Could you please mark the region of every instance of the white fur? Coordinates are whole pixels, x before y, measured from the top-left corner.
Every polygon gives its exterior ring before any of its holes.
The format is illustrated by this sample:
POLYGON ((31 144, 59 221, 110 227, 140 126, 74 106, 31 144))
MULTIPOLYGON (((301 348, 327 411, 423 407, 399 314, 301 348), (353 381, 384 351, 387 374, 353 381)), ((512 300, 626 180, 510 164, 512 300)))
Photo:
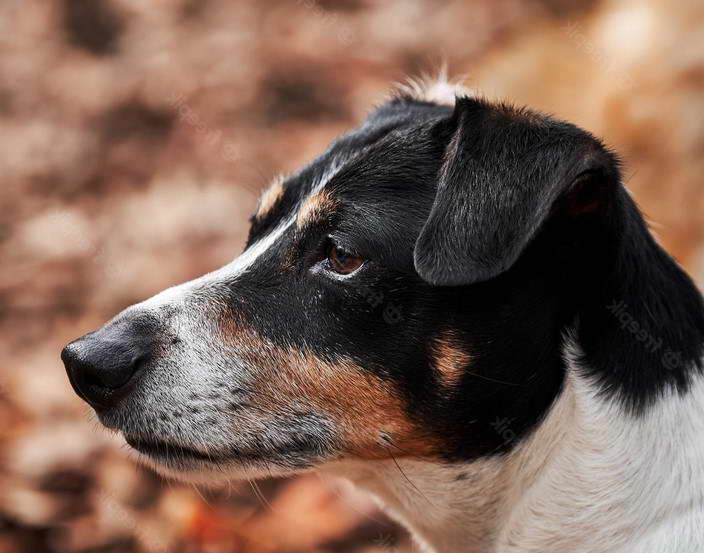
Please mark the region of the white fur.
POLYGON ((457 81, 448 80, 447 69, 441 69, 436 77, 424 76, 417 79, 409 78, 406 82, 396 86, 397 90, 402 94, 409 96, 415 100, 443 105, 454 106, 456 97, 471 96, 475 96, 475 91, 466 87, 457 81))
POLYGON ((415 461, 382 462, 358 466, 352 462, 332 469, 380 497, 395 517, 412 529, 420 544, 437 553, 693 553, 704 552, 704 382, 700 379, 686 395, 668 394, 640 418, 630 417, 615 401, 597 395, 595 386, 575 368, 569 369, 564 390, 537 431, 504 460, 492 459, 452 466, 415 461), (470 474, 466 480, 455 481, 461 471, 470 474))
POLYGON ((372 493, 391 516, 410 529, 423 551, 443 553, 490 551, 497 529, 491 525, 498 513, 505 481, 502 477, 503 463, 495 459, 466 464, 442 465, 423 461, 400 459, 396 461, 347 461, 322 467, 321 471, 346 478, 359 487, 372 493), (460 481, 455 479, 465 472, 468 478, 460 481))
POLYGON ((261 256, 293 225, 295 218, 291 217, 280 224, 272 231, 251 246, 230 263, 221 268, 190 281, 171 287, 144 301, 129 308, 141 310, 157 308, 167 304, 171 305, 178 304, 180 299, 184 298, 195 290, 225 280, 233 280, 246 273, 261 256))
MULTIPOLYGON (((564 389, 538 429, 506 458, 490 458, 467 464, 446 465, 416 460, 365 462, 346 461, 325 465, 320 470, 349 479, 379 497, 396 518, 409 527, 425 550, 443 553, 704 553, 704 381, 699 380, 685 396, 670 393, 639 418, 632 418, 614 401, 597 395, 595 386, 575 367, 568 369, 564 389)), ((190 282, 176 286, 130 309, 154 309, 175 304, 213 284, 234 280, 246 272, 296 221, 291 217, 227 266, 190 282)), ((431 84, 412 82, 403 90, 420 100, 454 105, 455 97, 470 92, 442 79, 431 84)), ((200 352, 196 352, 182 364, 199 378, 183 380, 192 389, 204 392, 212 387, 212 366, 199 368, 200 352)), ((186 343, 195 343, 202 333, 191 330, 199 321, 181 326, 181 335, 186 343)), ((210 442, 225 441, 227 421, 209 428, 210 442)), ((335 164, 313 188, 317 192, 339 169, 341 164, 335 164)))
MULTIPOLYGON (((180 340, 180 345, 161 358, 157 370, 147 371, 138 390, 127 399, 133 406, 114 411, 100 419, 103 423, 133 436, 152 437, 215 454, 230 450, 236 445, 245 450, 251 449, 253 441, 261 436, 252 437, 255 428, 263 435, 276 428, 271 420, 264 421, 260 415, 242 410, 233 415, 228 408, 227 386, 248 387, 253 377, 251 368, 240 362, 230 349, 223 346, 221 331, 208 309, 217 311, 218 296, 216 292, 241 277, 266 253, 295 222, 292 216, 251 246, 230 264, 194 280, 172 287, 141 303, 130 307, 117 316, 115 320, 133 314, 138 317, 149 311, 180 340), (239 426, 251 430, 250 434, 239 432, 233 438, 233 429, 239 426), (205 306, 198 302, 198 296, 208 297, 205 306), (223 392, 214 398, 213 391, 223 392)), ((238 463, 209 466, 195 463, 192 470, 158 467, 161 472, 192 481, 221 481, 226 477, 264 477, 277 473, 276 468, 265 463, 252 464, 245 473, 238 463)), ((140 460, 147 461, 148 457, 139 454, 140 460)))

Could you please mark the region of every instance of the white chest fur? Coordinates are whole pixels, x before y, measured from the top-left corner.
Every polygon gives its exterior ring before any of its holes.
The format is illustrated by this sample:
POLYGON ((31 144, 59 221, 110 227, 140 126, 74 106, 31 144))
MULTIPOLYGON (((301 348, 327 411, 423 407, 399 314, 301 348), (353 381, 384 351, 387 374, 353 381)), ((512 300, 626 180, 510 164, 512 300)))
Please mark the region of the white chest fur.
POLYGON ((332 470, 377 495, 396 518, 410 528, 420 544, 437 553, 688 553, 704 552, 704 381, 699 380, 685 396, 669 393, 637 419, 626 414, 614 401, 598 396, 592 384, 571 369, 563 391, 539 429, 506 459, 490 459, 462 465, 443 465, 418 461, 347 463, 332 470))

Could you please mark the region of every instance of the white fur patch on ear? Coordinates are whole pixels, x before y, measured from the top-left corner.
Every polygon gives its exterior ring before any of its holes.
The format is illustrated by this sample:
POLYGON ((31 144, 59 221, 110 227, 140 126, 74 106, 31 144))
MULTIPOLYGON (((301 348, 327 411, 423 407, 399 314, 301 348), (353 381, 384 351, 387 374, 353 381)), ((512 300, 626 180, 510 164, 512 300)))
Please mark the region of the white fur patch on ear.
POLYGON ((449 79, 446 68, 442 68, 435 77, 425 73, 419 77, 409 77, 405 83, 399 83, 394 87, 399 95, 411 98, 417 101, 432 103, 442 105, 455 106, 455 97, 462 96, 468 96, 473 97, 477 95, 475 91, 461 84, 461 79, 449 79))

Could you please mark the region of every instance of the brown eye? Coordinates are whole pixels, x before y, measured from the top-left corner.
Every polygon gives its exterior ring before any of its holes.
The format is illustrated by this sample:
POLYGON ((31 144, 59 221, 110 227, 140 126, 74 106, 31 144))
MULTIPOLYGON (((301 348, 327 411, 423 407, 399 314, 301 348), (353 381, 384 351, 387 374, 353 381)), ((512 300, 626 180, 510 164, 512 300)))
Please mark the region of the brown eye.
POLYGON ((345 275, 350 274, 355 271, 363 265, 365 261, 360 257, 354 255, 332 244, 330 247, 327 258, 331 269, 336 273, 345 275))

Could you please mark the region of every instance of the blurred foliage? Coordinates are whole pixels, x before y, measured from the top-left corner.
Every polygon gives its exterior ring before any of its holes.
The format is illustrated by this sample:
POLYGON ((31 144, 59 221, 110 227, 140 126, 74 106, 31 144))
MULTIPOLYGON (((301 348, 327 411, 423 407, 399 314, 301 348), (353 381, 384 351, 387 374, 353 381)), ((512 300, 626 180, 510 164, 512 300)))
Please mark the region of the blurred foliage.
POLYGON ((352 0, 239 1, 217 0, 3 0, 0 4, 0 118, 2 157, 0 212, 0 553, 180 552, 409 551, 407 534, 386 520, 365 496, 312 475, 289 481, 233 484, 229 490, 207 492, 163 481, 133 464, 117 439, 98 429, 69 387, 57 355, 65 342, 99 325, 127 305, 226 263, 241 249, 258 192, 275 174, 292 170, 321 151, 330 140, 360 120, 386 94, 392 82, 437 69, 442 62, 487 96, 528 104, 579 124, 601 136, 624 157, 626 182, 652 221, 659 237, 696 277, 704 277, 704 9, 701 1, 459 0, 396 1, 352 0))

